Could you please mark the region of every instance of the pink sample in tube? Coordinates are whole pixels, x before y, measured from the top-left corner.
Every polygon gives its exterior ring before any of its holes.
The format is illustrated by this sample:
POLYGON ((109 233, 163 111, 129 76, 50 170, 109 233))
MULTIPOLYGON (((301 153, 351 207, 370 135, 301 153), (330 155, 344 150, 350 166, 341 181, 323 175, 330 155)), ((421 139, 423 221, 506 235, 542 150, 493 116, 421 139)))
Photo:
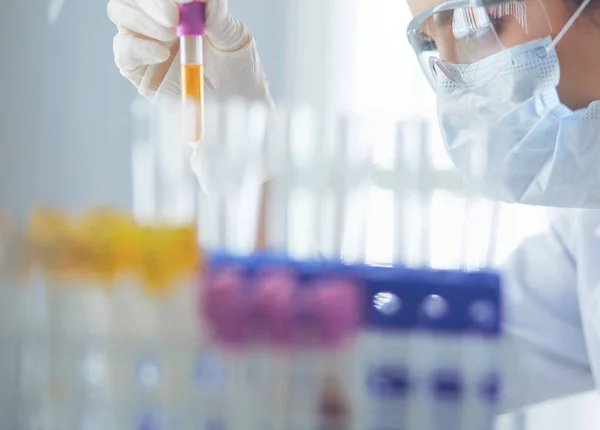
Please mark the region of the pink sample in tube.
POLYGON ((204 278, 201 296, 200 311, 202 318, 206 324, 211 335, 215 341, 230 344, 240 344, 244 342, 244 303, 242 295, 245 279, 243 271, 234 266, 212 268, 204 278))
POLYGON ((347 338, 355 334, 359 327, 360 308, 359 291, 359 286, 355 283, 351 281, 343 279, 331 279, 319 281, 315 286, 315 297, 314 302, 315 310, 319 324, 319 336, 324 345, 335 346, 347 338))
POLYGON ((255 285, 255 290, 252 295, 249 312, 250 316, 248 323, 251 330, 259 329, 266 343, 277 346, 286 345, 291 341, 293 309, 293 295, 297 285, 295 276, 292 271, 284 269, 272 269, 258 275, 255 285), (262 327, 256 327, 257 323, 262 327))

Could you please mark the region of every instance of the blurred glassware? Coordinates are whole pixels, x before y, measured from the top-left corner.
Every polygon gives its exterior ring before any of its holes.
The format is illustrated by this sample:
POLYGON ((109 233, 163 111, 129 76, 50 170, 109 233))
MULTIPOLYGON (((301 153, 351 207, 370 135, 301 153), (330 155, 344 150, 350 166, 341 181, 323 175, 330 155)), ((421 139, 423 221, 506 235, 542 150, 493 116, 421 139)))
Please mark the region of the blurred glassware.
MULTIPOLYGON (((436 123, 413 118, 404 120, 387 116, 370 117, 320 111, 306 106, 280 106, 274 113, 269 107, 236 99, 210 98, 207 102, 205 122, 206 132, 203 142, 192 152, 182 140, 176 112, 178 105, 153 111, 160 118, 147 121, 152 138, 136 139, 135 154, 136 186, 135 190, 136 212, 177 219, 179 214, 198 217, 201 244, 205 249, 248 253, 263 245, 296 258, 320 257, 385 264, 397 263, 444 268, 477 268, 495 264, 499 205, 481 197, 475 181, 467 186, 456 172, 440 168, 435 162, 434 146, 439 144, 436 123), (187 166, 189 155, 204 192, 195 189, 187 166)), ((485 154, 476 153, 476 147, 471 157, 475 177, 485 163, 485 154)))
MULTIPOLYGON (((244 256, 263 248, 301 260, 317 258, 383 266, 400 265, 457 269, 474 269, 494 265, 497 224, 497 205, 479 197, 477 186, 466 187, 458 175, 436 168, 431 158, 435 125, 427 121, 353 115, 320 111, 304 106, 280 106, 275 113, 266 106, 237 99, 207 99, 205 139, 195 148, 183 139, 179 101, 158 107, 141 100, 132 107, 135 126, 133 143, 134 217, 141 226, 189 226, 197 221, 200 247, 206 252, 223 251, 244 256)), ((149 294, 151 288, 132 276, 123 276, 108 284, 83 276, 67 282, 38 266, 30 269, 27 288, 19 290, 11 251, 18 248, 0 234, 1 319, 0 336, 14 353, 0 367, 0 378, 6 383, 0 413, 24 428, 83 428, 124 429, 155 425, 176 426, 177 419, 219 422, 227 418, 227 401, 240 385, 236 356, 214 349, 197 321, 198 297, 195 275, 191 275, 163 295, 149 294), (194 406, 199 403, 210 405, 200 411, 194 406)), ((168 262, 177 260, 159 234, 140 244, 149 255, 145 270, 163 269, 168 262)), ((102 212, 101 222, 88 219, 85 232, 110 243, 109 212, 102 212)), ((51 213, 46 222, 67 234, 71 222, 51 213)), ((484 161, 484 154, 473 154, 473 168, 476 173, 484 161)), ((73 255, 85 262, 85 251, 73 255)))
POLYGON ((48 22, 49 24, 53 24, 57 21, 61 11, 63 8, 64 4, 64 0, 49 0, 47 11, 48 22))

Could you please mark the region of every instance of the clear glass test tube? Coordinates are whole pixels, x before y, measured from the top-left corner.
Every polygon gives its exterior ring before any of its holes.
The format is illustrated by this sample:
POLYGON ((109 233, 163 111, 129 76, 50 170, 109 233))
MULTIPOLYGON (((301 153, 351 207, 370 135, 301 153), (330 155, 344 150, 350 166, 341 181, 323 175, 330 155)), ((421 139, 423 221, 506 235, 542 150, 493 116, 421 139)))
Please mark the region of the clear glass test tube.
POLYGON ((191 1, 179 1, 178 6, 180 13, 180 18, 177 28, 177 32, 180 39, 181 85, 182 100, 184 111, 183 119, 184 123, 184 133, 187 140, 191 142, 198 142, 202 140, 204 133, 204 83, 203 60, 203 41, 205 18, 205 2, 197 0, 191 1))

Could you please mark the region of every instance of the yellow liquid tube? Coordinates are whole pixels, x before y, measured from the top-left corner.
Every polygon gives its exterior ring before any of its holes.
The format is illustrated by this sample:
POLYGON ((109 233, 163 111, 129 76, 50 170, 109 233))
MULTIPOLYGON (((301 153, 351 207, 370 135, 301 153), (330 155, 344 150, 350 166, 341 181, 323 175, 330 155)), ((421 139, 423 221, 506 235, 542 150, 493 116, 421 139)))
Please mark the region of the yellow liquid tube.
POLYGON ((188 141, 197 142, 201 141, 204 135, 204 80, 203 65, 202 36, 181 36, 180 41, 181 75, 181 84, 182 100, 184 112, 183 116, 184 122, 184 136, 188 141))

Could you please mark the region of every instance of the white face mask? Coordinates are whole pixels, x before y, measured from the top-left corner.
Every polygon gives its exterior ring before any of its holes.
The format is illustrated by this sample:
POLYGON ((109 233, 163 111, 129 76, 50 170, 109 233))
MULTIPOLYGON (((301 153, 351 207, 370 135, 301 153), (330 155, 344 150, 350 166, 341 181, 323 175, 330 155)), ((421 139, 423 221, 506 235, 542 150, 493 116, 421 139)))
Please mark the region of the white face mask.
MULTIPOLYGON (((438 113, 444 139, 450 157, 462 173, 469 179, 478 181, 485 195, 505 201, 547 206, 589 208, 600 208, 600 102, 594 102, 584 109, 573 111, 560 102, 556 88, 560 77, 560 68, 554 45, 559 41, 548 37, 509 48, 469 65, 453 65, 446 62, 441 69, 443 73, 438 75, 438 113), (478 168, 474 168, 472 161, 478 154, 485 154, 478 168)), ((561 35, 569 28, 568 23, 561 35)))
POLYGON ((554 50, 545 51, 552 41, 548 38, 508 49, 464 68, 462 74, 464 82, 459 85, 449 80, 440 81, 441 88, 438 95, 438 112, 446 147, 453 162, 470 179, 481 181, 482 191, 490 197, 509 202, 565 207, 600 208, 600 102, 594 102, 588 108, 574 112, 560 103, 556 89, 559 79, 559 64, 554 50), (471 87, 488 67, 495 68, 496 61, 507 64, 492 81, 478 88, 471 87), (474 171, 471 161, 473 153, 486 155, 479 172, 474 171))

